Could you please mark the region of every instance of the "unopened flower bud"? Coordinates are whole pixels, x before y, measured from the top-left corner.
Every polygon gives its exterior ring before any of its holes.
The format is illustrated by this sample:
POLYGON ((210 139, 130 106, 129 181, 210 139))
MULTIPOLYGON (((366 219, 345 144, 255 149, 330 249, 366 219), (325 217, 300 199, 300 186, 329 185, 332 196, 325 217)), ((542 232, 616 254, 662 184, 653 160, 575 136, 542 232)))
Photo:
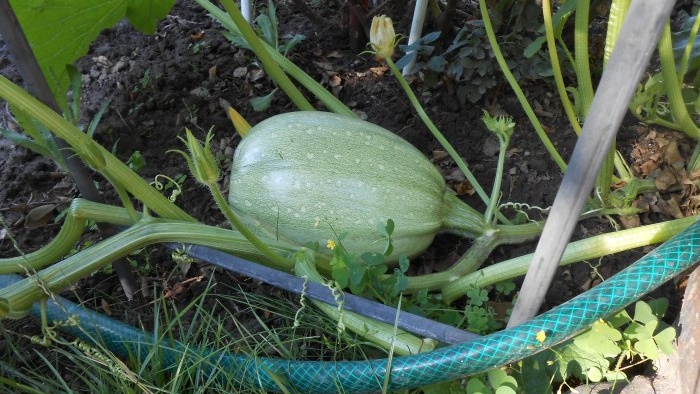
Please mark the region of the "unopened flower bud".
POLYGON ((189 129, 186 129, 186 140, 182 139, 189 151, 190 157, 183 152, 179 151, 186 159, 190 170, 196 180, 203 184, 208 186, 213 185, 218 181, 219 175, 219 170, 216 164, 216 161, 210 147, 213 134, 209 133, 207 135, 204 146, 195 138, 189 129))
POLYGON ((376 55, 377 60, 390 59, 393 55, 397 40, 393 25, 392 20, 384 15, 379 16, 374 16, 372 22, 370 32, 370 43, 376 55))

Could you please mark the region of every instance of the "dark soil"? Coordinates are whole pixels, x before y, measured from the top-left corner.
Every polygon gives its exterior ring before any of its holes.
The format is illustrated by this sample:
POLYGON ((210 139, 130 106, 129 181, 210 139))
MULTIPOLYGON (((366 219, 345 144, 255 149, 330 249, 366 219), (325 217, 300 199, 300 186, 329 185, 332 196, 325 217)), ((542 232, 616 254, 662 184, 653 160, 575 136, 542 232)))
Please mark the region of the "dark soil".
MULTIPOLYGON (((248 99, 269 93, 273 88, 250 52, 231 45, 218 26, 195 4, 181 0, 152 37, 134 31, 126 22, 104 32, 78 66, 83 75, 82 120, 86 124, 106 101, 110 104, 96 131, 96 139, 125 162, 137 150, 147 162, 139 174, 151 181, 158 173, 172 177, 189 173, 183 158, 167 150, 184 148, 179 138, 188 127, 201 139, 210 128, 216 134, 213 145, 225 168, 229 163, 238 139, 218 100, 228 100, 252 125, 272 115, 296 110, 293 105, 281 92, 276 95, 271 107, 263 112, 252 111, 248 99)), ((511 91, 502 82, 477 103, 462 105, 442 83, 427 88, 417 79, 412 82, 431 118, 466 160, 484 188, 489 191, 496 167, 497 143, 480 120, 484 108, 513 116, 518 126, 509 149, 503 184, 503 200, 544 207, 552 205, 562 174, 545 151, 511 91)), ((317 26, 287 3, 278 5, 281 35, 302 33, 308 38, 289 55, 293 61, 366 119, 395 132, 434 159, 441 148, 421 122, 392 75, 372 57, 352 48, 347 30, 317 26)), ((9 234, 0 238, 0 257, 16 256, 18 249, 26 253, 45 245, 61 227, 53 220, 77 193, 68 176, 50 161, 0 138, 0 210, 9 234), (27 219, 34 208, 53 204, 55 208, 38 220, 27 219)), ((646 249, 609 256, 594 262, 576 264, 560 270, 547 296, 547 309, 583 291, 598 274, 606 278, 644 255, 646 249)), ((551 80, 524 81, 525 88, 547 131, 566 160, 576 139, 561 109, 551 80)), ((71 296, 110 305, 113 310, 126 311, 132 306, 126 302, 116 276, 101 272, 73 287, 71 296)), ((470 242, 443 234, 425 253, 411 262, 421 273, 446 269, 468 247, 470 242)), ((222 226, 226 222, 204 190, 188 176, 177 204, 203 222, 222 226)), ((204 265, 195 264, 188 272, 170 276, 173 266, 168 253, 155 248, 136 259, 143 265, 148 259, 155 268, 146 274, 150 280, 161 279, 160 289, 199 274, 204 265)), ((579 238, 613 230, 608 219, 592 218, 578 225, 575 236, 579 238)), ((639 128, 631 118, 620 135, 619 148, 628 153, 633 143, 650 130, 639 128)), ((497 262, 533 251, 534 244, 498 248, 486 263, 497 262)), ((235 285, 239 282, 252 291, 281 292, 253 284, 243 278, 222 274, 218 279, 235 285)), ((0 73, 16 80, 20 80, 5 51, 0 54, 0 73)), ((117 203, 115 192, 100 178, 100 191, 108 202, 117 203)), ((197 295, 201 286, 193 286, 178 296, 184 304, 197 295)), ((448 176, 455 170, 452 162, 440 159, 435 161, 448 176)), ((476 197, 464 193, 463 199, 481 211, 484 207, 476 197)), ((672 285, 664 290, 676 309, 680 307, 672 285)), ((5 111, 3 125, 14 124, 5 111)), ((460 180, 449 183, 457 190, 460 180)), ((221 185, 226 189, 229 180, 224 178, 221 185)), ((655 216, 645 216, 643 220, 654 220, 655 216)))

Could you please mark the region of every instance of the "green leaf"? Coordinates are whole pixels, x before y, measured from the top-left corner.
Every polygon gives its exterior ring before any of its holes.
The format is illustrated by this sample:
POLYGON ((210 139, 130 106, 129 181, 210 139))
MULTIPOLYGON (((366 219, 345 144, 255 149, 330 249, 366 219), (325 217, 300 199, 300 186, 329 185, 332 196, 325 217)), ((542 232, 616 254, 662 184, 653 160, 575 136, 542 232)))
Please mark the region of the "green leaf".
POLYGON ((174 3, 175 0, 11 0, 10 3, 31 45, 38 62, 60 107, 67 109, 66 94, 69 84, 69 79, 66 67, 87 53, 90 45, 102 30, 113 26, 128 14, 131 21, 137 24, 136 28, 146 28, 149 24, 155 27, 155 21, 165 16, 174 3))
POLYGON ((268 95, 262 96, 257 96, 250 99, 249 102, 254 111, 260 112, 266 110, 270 107, 275 94, 277 90, 275 87, 268 95))
POLYGON ((627 381, 628 379, 627 375, 624 372, 620 370, 615 370, 613 371, 606 371, 604 374, 605 380, 609 382, 620 381, 627 381))
POLYGON ((142 155, 140 151, 134 151, 127 161, 126 164, 134 171, 138 173, 146 164, 146 160, 145 159, 142 155))
POLYGON ((295 47, 306 39, 306 36, 299 34, 295 34, 295 35, 287 39, 284 43, 279 46, 279 51, 283 53, 285 56, 295 47))
POLYGON ((575 346, 585 350, 586 352, 595 353, 597 358, 604 357, 616 357, 622 350, 616 343, 622 339, 622 334, 616 329, 612 328, 605 322, 598 321, 594 323, 591 329, 575 337, 573 342, 575 346))
POLYGON ((406 275, 402 275, 397 277, 397 281, 392 292, 393 295, 397 295, 408 287, 409 282, 408 277, 404 276, 406 275))
POLYGON ((546 41, 546 37, 544 36, 540 36, 531 42, 525 49, 523 55, 526 58, 531 58, 539 51, 542 46, 546 41))
POLYGON ((129 0, 126 11, 126 15, 133 26, 142 32, 149 34, 155 33, 158 21, 166 16, 175 4, 175 0, 129 0))
POLYGON ((603 377, 603 373, 599 367, 592 367, 587 371, 586 375, 588 379, 589 380, 593 382, 599 382, 601 381, 603 377))
POLYGON ((672 327, 668 327, 663 330, 654 336, 654 339, 658 347, 664 354, 668 355, 672 354, 675 350, 674 342, 676 337, 676 330, 672 327))
POLYGON ((492 388, 495 388, 497 394, 504 393, 515 393, 515 388, 517 388, 517 381, 513 377, 508 375, 504 370, 498 368, 487 371, 488 380, 492 388), (511 390, 502 391, 499 389, 510 389, 511 390))
POLYGON ((634 349, 644 356, 648 358, 653 360, 659 358, 659 349, 655 341, 651 337, 646 339, 640 340, 633 345, 634 349))
POLYGON ((399 261, 399 268, 402 273, 405 273, 409 268, 410 264, 410 260, 405 256, 400 256, 399 261))
POLYGON ((643 340, 652 338, 655 330, 658 324, 659 323, 655 321, 644 324, 641 324, 635 321, 630 324, 624 332, 625 336, 631 339, 639 340, 643 340))
POLYGON ((390 237, 393 233, 395 228, 395 224, 393 220, 392 219, 388 219, 384 228, 385 231, 383 235, 390 237))
POLYGON ((493 392, 487 385, 487 384, 477 377, 474 377, 469 379, 467 383, 466 392, 470 394, 493 394, 493 392))
POLYGON ((391 239, 388 239, 386 246, 382 254, 385 256, 388 256, 392 254, 394 249, 393 242, 392 243, 391 239))
POLYGON ((609 319, 609 323, 610 323, 612 327, 619 328, 626 324, 630 323, 632 320, 631 316, 629 315, 625 309, 624 309, 619 312, 609 319))
POLYGON ((554 352, 544 351, 527 358, 523 360, 522 372, 519 377, 521 381, 522 389, 522 393, 544 393, 553 392, 551 385, 552 376, 557 374, 557 364, 555 363, 550 366, 548 364, 555 357, 554 352))
POLYGON ((634 320, 641 323, 646 323, 654 321, 658 321, 658 320, 651 308, 646 302, 642 301, 638 301, 635 305, 634 320))
POLYGON ((5 138, 15 144, 20 145, 27 149, 44 156, 54 158, 54 152, 51 152, 45 145, 38 143, 24 134, 18 133, 8 129, 0 128, 0 134, 5 138))
POLYGON ((350 272, 350 286, 354 288, 356 288, 361 291, 364 288, 363 281, 365 277, 365 270, 361 269, 351 269, 350 272))
POLYGON ((341 288, 345 288, 349 285, 350 272, 342 257, 334 256, 330 263, 332 270, 331 275, 334 280, 338 282, 338 283, 341 288))
POLYGON ((371 266, 376 266, 384 264, 384 255, 380 253, 372 252, 366 252, 361 255, 361 259, 371 266))
MULTIPOLYGON (((668 307, 669 303, 666 298, 658 298, 648 302, 648 304, 651 309, 653 315, 659 320, 664 317, 668 307)), ((642 302, 644 301, 639 301, 642 302)))
POLYGON ((593 367, 597 367, 603 370, 608 370, 610 366, 610 361, 603 355, 588 346, 592 341, 585 339, 576 344, 576 341, 579 337, 590 333, 590 330, 586 332, 576 337, 574 341, 568 342, 554 348, 555 352, 555 361, 559 366, 557 376, 560 380, 565 380, 572 376, 583 379, 587 378, 587 374, 593 367))

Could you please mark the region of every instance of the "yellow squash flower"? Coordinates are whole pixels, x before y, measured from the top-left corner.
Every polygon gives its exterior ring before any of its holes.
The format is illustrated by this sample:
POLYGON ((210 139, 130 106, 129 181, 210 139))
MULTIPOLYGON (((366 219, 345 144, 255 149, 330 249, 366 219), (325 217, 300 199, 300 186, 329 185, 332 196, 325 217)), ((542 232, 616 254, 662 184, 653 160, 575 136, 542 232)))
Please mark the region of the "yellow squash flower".
POLYGON ((546 340, 547 336, 545 331, 544 330, 540 330, 536 335, 536 338, 538 342, 542 343, 546 340))
POLYGON ((333 250, 337 247, 336 242, 330 239, 329 238, 326 245, 328 249, 333 250))

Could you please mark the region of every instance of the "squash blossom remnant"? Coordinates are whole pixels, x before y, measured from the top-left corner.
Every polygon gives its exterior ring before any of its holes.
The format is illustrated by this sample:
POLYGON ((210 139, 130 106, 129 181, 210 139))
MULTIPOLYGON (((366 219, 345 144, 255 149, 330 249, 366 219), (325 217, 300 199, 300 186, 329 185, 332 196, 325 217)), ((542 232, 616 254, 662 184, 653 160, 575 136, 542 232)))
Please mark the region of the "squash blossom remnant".
POLYGON ((333 250, 337 247, 336 242, 330 239, 329 238, 326 245, 328 249, 333 250))
POLYGON ((214 157, 211 151, 211 141, 213 137, 211 131, 207 134, 204 146, 194 137, 190 130, 186 128, 186 139, 179 138, 184 142, 188 149, 190 156, 179 150, 172 150, 181 154, 187 161, 188 166, 195 179, 206 186, 210 186, 215 185, 219 177, 219 171, 214 157))
POLYGON ((378 61, 386 59, 391 59, 397 42, 397 37, 394 30, 392 20, 384 15, 379 16, 374 16, 372 22, 370 32, 370 42, 378 61))
POLYGON ((546 333, 544 330, 540 330, 536 335, 536 340, 541 343, 543 343, 546 339, 546 333))

